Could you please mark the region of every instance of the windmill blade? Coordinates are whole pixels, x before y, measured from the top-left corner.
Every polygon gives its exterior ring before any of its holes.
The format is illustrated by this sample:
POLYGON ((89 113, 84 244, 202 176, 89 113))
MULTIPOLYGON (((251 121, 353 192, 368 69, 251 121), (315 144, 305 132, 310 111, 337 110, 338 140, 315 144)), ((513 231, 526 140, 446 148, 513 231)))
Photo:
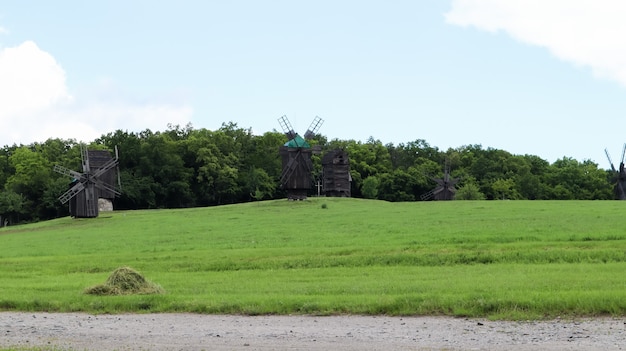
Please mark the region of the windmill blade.
MULTIPOLYGON (((119 162, 117 159, 111 159, 106 163, 102 167, 97 169, 94 173, 89 176, 90 181, 94 186, 113 195, 110 196, 117 196, 121 195, 120 191, 114 188, 114 182, 113 178, 108 176, 104 176, 108 172, 112 171, 118 166, 119 162), (102 176, 107 180, 105 181, 101 180, 102 176)), ((118 178, 119 174, 118 172, 118 178)), ((119 177, 118 181, 119 182, 119 177)))
POLYGON ((610 165, 613 172, 616 172, 616 170, 614 166, 611 158, 609 154, 608 149, 604 148, 606 149, 604 150, 610 165))
POLYGON ((116 172, 118 184, 118 188, 119 188, 121 192, 122 188, 121 181, 121 176, 119 168, 119 157, 118 148, 116 144, 115 149, 115 159, 118 160, 116 167, 116 172))
POLYGON ((440 186, 444 186, 446 182, 445 179, 432 177, 430 178, 440 186))
POLYGON ((84 173, 88 173, 90 172, 90 168, 89 159, 88 150, 86 146, 84 148, 82 144, 81 143, 80 149, 81 147, 81 159, 83 170, 84 173))
POLYGON ((104 182, 98 179, 93 179, 93 184, 97 187, 103 190, 111 192, 116 195, 121 195, 120 191, 119 191, 115 188, 110 186, 104 182))
POLYGON ((122 189, 121 180, 121 176, 119 168, 119 163, 117 167, 116 165, 116 172, 118 184, 118 188, 121 194, 122 189))
POLYGON ((442 186, 441 186, 437 187, 437 188, 433 190, 433 195, 435 195, 440 193, 446 188, 442 186))
POLYGON ((305 139, 309 139, 311 138, 317 133, 324 121, 318 116, 316 116, 305 133, 304 137, 305 139))
POLYGON ((623 164, 624 162, 624 161, 626 154, 626 142, 623 147, 621 160, 620 164, 623 164))
POLYGON ((93 177, 97 178, 109 171, 113 168, 117 166, 120 162, 116 159, 111 159, 100 168, 93 174, 93 177))
POLYGON ((59 165, 55 165, 53 169, 55 172, 68 176, 72 177, 75 179, 79 180, 84 178, 84 175, 80 173, 64 167, 59 165))
POLYGON ((72 187, 58 198, 61 202, 63 204, 67 203, 69 200, 85 189, 84 183, 79 181, 72 187))
POLYGON ((84 199, 85 203, 84 206, 85 216, 89 218, 93 218, 98 216, 98 200, 96 195, 95 186, 93 183, 87 183, 84 191, 85 195, 84 199))
POLYGON ((454 185, 448 185, 447 187, 446 185, 446 190, 451 192, 454 193, 457 191, 457 190, 454 185))
POLYGON ((289 161, 282 171, 280 179, 280 184, 283 185, 290 179, 292 175, 295 171, 298 165, 298 155, 300 154, 300 150, 299 150, 295 157, 289 159, 289 161))
POLYGON ((288 139, 289 140, 294 139, 296 135, 296 134, 291 124, 287 118, 285 114, 278 119, 280 125, 288 139))
POLYGON ((426 193, 421 195, 420 198, 422 200, 427 200, 431 199, 434 195, 435 189, 433 189, 426 193))
POLYGON ((297 159, 298 157, 299 162, 302 162, 304 166, 305 171, 309 172, 310 173, 313 169, 313 165, 312 161, 310 157, 305 157, 301 150, 298 150, 298 152, 296 156, 297 159))

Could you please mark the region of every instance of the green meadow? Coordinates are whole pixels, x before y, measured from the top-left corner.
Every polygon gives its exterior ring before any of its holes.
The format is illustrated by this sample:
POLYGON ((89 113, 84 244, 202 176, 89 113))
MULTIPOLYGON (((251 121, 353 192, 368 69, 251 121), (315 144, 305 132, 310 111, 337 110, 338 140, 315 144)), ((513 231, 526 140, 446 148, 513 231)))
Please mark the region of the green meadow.
POLYGON ((105 313, 150 312, 175 312, 245 314, 316 314, 452 315, 501 319, 533 319, 626 314, 626 201, 469 201, 393 203, 361 199, 313 198, 299 202, 276 200, 206 208, 105 212, 98 219, 61 219, 0 229, 0 310, 105 313), (162 287, 165 293, 149 295, 99 296, 85 294, 85 289, 104 282, 112 271, 123 266, 131 267, 162 287))

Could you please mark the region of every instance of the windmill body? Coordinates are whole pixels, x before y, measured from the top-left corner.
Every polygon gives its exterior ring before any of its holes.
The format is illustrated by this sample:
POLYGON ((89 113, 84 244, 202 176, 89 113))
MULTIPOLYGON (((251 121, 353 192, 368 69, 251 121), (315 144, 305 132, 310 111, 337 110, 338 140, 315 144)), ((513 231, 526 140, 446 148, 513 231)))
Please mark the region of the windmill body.
POLYGON ((626 200, 626 172, 624 163, 626 154, 626 144, 624 144, 621 160, 618 169, 616 169, 609 154, 607 149, 605 149, 605 152, 613 173, 612 181, 614 188, 615 199, 620 200, 626 200))
POLYGON ((312 173, 313 167, 311 158, 313 153, 312 149, 295 148, 287 146, 282 146, 279 151, 282 161, 282 166, 283 170, 281 174, 280 183, 281 188, 286 191, 288 199, 293 200, 302 200, 306 199, 309 191, 312 187, 312 173))
POLYGON ((323 122, 320 117, 316 117, 307 131, 304 138, 295 132, 285 115, 278 120, 289 141, 279 148, 279 152, 282 162, 282 172, 280 178, 280 188, 286 191, 288 199, 293 200, 305 200, 313 184, 313 179, 312 174, 313 170, 312 155, 320 152, 320 148, 311 146, 306 140, 312 137, 317 131, 323 122))
POLYGON ((458 178, 451 178, 449 166, 446 161, 446 165, 444 168, 444 178, 439 178, 431 177, 432 180, 437 183, 437 187, 421 196, 421 200, 454 200, 456 193, 456 185, 460 179, 458 178))
POLYGON ((443 179, 439 179, 433 178, 433 179, 438 185, 433 192, 433 200, 454 200, 456 192, 456 184, 458 183, 459 179, 450 178, 449 173, 446 173, 443 179))
POLYGON ((345 150, 337 149, 326 153, 322 159, 323 189, 325 196, 340 197, 351 197, 351 183, 350 164, 348 155, 345 150))
POLYGON ((110 152, 101 150, 89 150, 81 147, 82 173, 74 171, 55 164, 54 171, 63 174, 72 178, 69 189, 58 198, 64 204, 69 202, 70 216, 77 218, 93 218, 98 216, 101 204, 103 203, 112 207, 112 201, 115 196, 121 194, 115 187, 117 181, 119 186, 119 179, 117 149, 115 158, 111 157, 110 152))
POLYGON ((617 183, 615 187, 615 189, 616 199, 621 200, 626 200, 626 172, 624 164, 624 162, 621 162, 620 165, 619 173, 617 177, 617 183))

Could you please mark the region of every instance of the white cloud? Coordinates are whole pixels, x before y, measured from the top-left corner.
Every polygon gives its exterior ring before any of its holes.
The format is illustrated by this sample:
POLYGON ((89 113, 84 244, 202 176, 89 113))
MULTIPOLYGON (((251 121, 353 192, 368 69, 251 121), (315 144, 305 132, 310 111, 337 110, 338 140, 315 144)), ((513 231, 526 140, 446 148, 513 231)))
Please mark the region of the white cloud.
POLYGON ((590 67, 596 76, 615 80, 626 87, 626 43, 623 38, 626 28, 626 2, 622 0, 495 0, 453 0, 451 9, 445 16, 447 23, 462 26, 473 26, 490 32, 503 31, 522 42, 547 48, 554 55, 560 59, 571 62, 580 66, 590 67))
POLYGON ((75 139, 81 141, 91 141, 105 134, 119 129, 134 132, 148 129, 155 130, 164 130, 168 123, 183 125, 190 121, 193 111, 189 106, 179 103, 166 104, 160 101, 144 101, 138 102, 131 98, 125 97, 118 92, 113 93, 111 86, 107 92, 99 91, 92 95, 80 93, 75 96, 69 92, 66 82, 66 73, 51 54, 41 50, 33 41, 27 41, 16 47, 0 48, 0 145, 27 144, 34 142, 42 142, 50 138, 75 139))
POLYGON ((72 99, 65 86, 65 73, 52 56, 45 52, 40 50, 35 43, 28 41, 15 48, 7 48, 0 51, 0 96, 2 100, 0 113, 1 117, 27 114, 47 108, 55 104, 68 102, 72 99))

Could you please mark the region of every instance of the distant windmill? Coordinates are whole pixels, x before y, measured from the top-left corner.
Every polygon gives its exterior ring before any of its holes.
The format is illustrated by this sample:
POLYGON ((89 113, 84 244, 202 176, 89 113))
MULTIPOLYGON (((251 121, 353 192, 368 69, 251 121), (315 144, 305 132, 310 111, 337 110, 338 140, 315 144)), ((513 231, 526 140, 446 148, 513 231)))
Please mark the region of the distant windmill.
POLYGON ((626 154, 626 144, 624 144, 622 152, 621 160, 619 166, 619 170, 616 169, 610 156, 607 149, 605 149, 605 153, 609 162, 611 166, 612 171, 614 175, 612 181, 614 183, 614 187, 615 199, 620 200, 626 200, 626 174, 624 162, 626 154))
POLYGON ((450 178, 450 168, 447 159, 444 166, 444 178, 439 178, 431 177, 431 179, 437 183, 437 187, 430 191, 424 194, 419 197, 423 200, 454 200, 456 191, 456 185, 460 179, 458 178, 450 178))
POLYGON ((346 151, 341 149, 335 149, 337 150, 332 150, 325 154, 322 159, 322 173, 323 189, 325 196, 344 197, 351 197, 351 183, 350 164, 348 155, 346 151))
POLYGON ((293 200, 304 200, 312 186, 312 176, 313 166, 311 158, 313 153, 320 153, 321 147, 311 147, 307 140, 315 135, 323 123, 322 119, 316 116, 306 132, 303 138, 298 134, 294 130, 286 116, 282 116, 278 120, 284 132, 288 139, 287 143, 279 148, 279 153, 282 159, 282 172, 280 178, 280 187, 286 191, 288 199, 293 200))
POLYGON ((99 212, 99 199, 107 199, 110 201, 117 195, 121 193, 115 188, 116 180, 118 185, 120 184, 119 177, 119 173, 117 168, 119 163, 117 147, 115 150, 115 158, 112 158, 109 151, 101 150, 89 150, 81 145, 81 153, 82 173, 74 171, 59 165, 54 165, 54 171, 73 178, 73 180, 68 191, 67 191, 58 198, 64 204, 70 201, 70 213, 72 217, 79 218, 94 218, 98 216, 99 212))

